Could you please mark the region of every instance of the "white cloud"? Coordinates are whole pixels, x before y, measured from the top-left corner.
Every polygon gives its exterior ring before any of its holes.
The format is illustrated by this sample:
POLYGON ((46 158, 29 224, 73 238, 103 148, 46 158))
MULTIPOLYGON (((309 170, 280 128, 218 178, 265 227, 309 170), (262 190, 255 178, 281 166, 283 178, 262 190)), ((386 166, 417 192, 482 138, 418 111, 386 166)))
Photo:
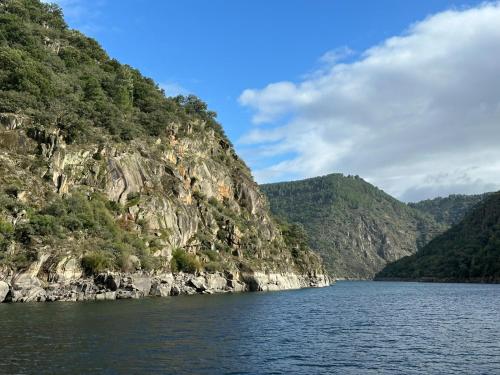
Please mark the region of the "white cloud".
POLYGON ((353 62, 339 63, 346 53, 332 52, 321 60, 329 66, 304 77, 301 82, 284 82, 272 83, 261 89, 247 89, 240 96, 239 103, 254 110, 253 122, 260 125, 240 139, 243 155, 253 155, 254 173, 260 182, 307 177, 334 172, 359 175, 402 199, 413 200, 451 193, 469 193, 500 189, 500 3, 489 3, 476 8, 442 12, 413 25, 402 35, 391 38, 367 50, 353 62))
POLYGON ((189 90, 185 88, 181 85, 177 83, 173 82, 169 82, 171 83, 163 83, 159 85, 165 92, 166 95, 169 96, 185 95, 189 94, 189 90))

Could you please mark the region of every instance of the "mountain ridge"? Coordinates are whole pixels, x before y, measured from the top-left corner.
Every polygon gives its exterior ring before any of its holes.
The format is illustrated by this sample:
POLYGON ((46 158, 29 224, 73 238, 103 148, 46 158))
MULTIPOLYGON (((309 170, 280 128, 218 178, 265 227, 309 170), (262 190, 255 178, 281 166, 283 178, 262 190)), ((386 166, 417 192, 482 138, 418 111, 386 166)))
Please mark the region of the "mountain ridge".
POLYGON ((311 247, 323 257, 329 271, 337 278, 371 278, 388 262, 413 253, 437 234, 443 231, 447 228, 437 222, 429 215, 416 210, 399 201, 357 176, 345 176, 341 174, 329 174, 329 175, 284 183, 262 184, 261 188, 268 198, 272 213, 289 221, 302 224, 309 236, 311 247))
POLYGON ((500 282, 500 192, 488 194, 486 198, 482 201, 457 224, 433 240, 415 254, 401 259, 386 266, 382 271, 377 274, 376 279, 381 280, 409 280, 455 282, 489 282, 496 283, 500 282))

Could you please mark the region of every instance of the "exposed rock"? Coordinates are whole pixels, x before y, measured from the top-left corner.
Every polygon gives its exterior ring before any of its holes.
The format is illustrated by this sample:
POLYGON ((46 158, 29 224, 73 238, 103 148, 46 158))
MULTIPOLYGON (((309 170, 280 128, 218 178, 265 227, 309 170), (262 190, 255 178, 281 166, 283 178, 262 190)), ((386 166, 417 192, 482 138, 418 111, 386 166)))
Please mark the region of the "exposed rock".
POLYGON ((279 274, 275 273, 269 273, 256 272, 252 273, 243 273, 242 276, 250 291, 272 291, 303 288, 308 287, 321 287, 329 285, 328 278, 324 275, 320 275, 313 278, 301 275, 286 273, 279 274))
POLYGON ((132 289, 138 290, 141 293, 146 296, 150 294, 150 293, 152 282, 150 277, 146 275, 134 274, 132 277, 132 289))
POLYGON ((171 294, 173 296, 177 296, 181 294, 181 291, 178 285, 173 285, 171 289, 170 295, 171 294))
POLYGON ((137 299, 143 296, 141 294, 139 291, 135 290, 132 291, 128 290, 118 290, 116 294, 116 299, 137 299))
MULTIPOLYGON (((64 282, 54 282, 46 285, 39 279, 26 273, 14 277, 11 292, 13 302, 52 301, 75 301, 98 300, 133 299, 149 296, 163 297, 181 295, 206 294, 249 291, 271 291, 309 287, 321 287, 329 285, 329 279, 323 274, 305 276, 285 273, 264 273, 260 272, 248 273, 241 273, 236 271, 223 274, 219 272, 194 275, 185 273, 156 275, 138 274, 101 274, 92 279, 65 280, 64 282)), ((9 284, 0 281, 0 301, 9 295, 9 284)))
POLYGON ((0 281, 0 303, 2 303, 6 298, 10 290, 10 289, 9 285, 5 282, 4 281, 0 281))
POLYGON ((120 275, 114 274, 109 274, 106 279, 106 285, 111 291, 115 291, 120 287, 121 279, 120 275))
MULTIPOLYGON (((306 249, 297 256, 270 215, 267 202, 251 175, 251 171, 238 156, 211 112, 202 101, 193 97, 172 99, 164 97, 155 84, 130 67, 113 60, 111 71, 108 59, 97 43, 90 49, 81 49, 81 58, 89 63, 90 81, 100 95, 77 95, 69 102, 62 90, 48 90, 44 101, 56 104, 36 103, 40 96, 32 95, 22 85, 10 93, 4 106, 12 112, 0 115, 0 199, 10 204, 0 207, 0 223, 5 223, 9 233, 7 241, 2 241, 13 261, 1 275, 0 279, 12 285, 12 300, 76 301, 117 298, 136 298, 151 295, 206 293, 249 290, 241 276, 230 279, 225 274, 241 269, 265 273, 309 275, 323 270, 320 258, 306 249), (134 116, 121 116, 123 108, 107 90, 100 90, 118 77, 128 87, 141 87, 144 98, 129 100, 126 112, 134 116), (98 116, 82 108, 94 108, 102 101, 108 101, 109 108, 98 116), (174 251, 181 251, 186 261, 176 267, 170 267, 174 251), (165 277, 173 269, 197 274, 177 274, 165 277), (23 111, 23 108, 45 108, 43 112, 23 111), (224 273, 201 274, 209 270, 220 270, 224 273)), ((53 19, 54 15, 37 3, 15 2, 30 36, 21 42, 8 36, 6 43, 11 48, 31 51, 26 56, 28 63, 44 65, 52 81, 70 83, 76 93, 86 92, 88 82, 80 80, 80 71, 68 66, 57 53, 74 42, 73 32, 63 28, 56 33, 47 31, 29 17, 31 4, 41 12, 39 18, 53 19), (52 50, 53 64, 47 64, 42 57, 52 50), (32 40, 36 44, 23 46, 25 40, 32 40)), ((269 288, 263 279, 259 287, 269 290, 289 286, 282 281, 269 288)))
POLYGON ((28 273, 24 273, 15 277, 12 281, 12 302, 29 302, 38 301, 43 302, 46 298, 46 290, 42 287, 43 283, 36 277, 32 276, 28 273))
POLYGON ((195 278, 190 279, 188 283, 195 288, 197 292, 202 292, 206 290, 207 290, 207 286, 205 284, 206 279, 204 277, 200 276, 195 278))
POLYGON ((113 291, 108 291, 110 292, 104 292, 98 293, 95 295, 95 299, 98 300, 112 300, 116 299, 116 295, 117 293, 113 291))
POLYGON ((220 273, 216 273, 212 274, 206 274, 205 279, 206 287, 208 290, 219 291, 223 291, 228 290, 229 286, 228 284, 228 280, 220 273))
POLYGON ((166 297, 171 295, 172 287, 172 285, 165 283, 156 283, 152 286, 150 294, 153 296, 160 297, 166 297))
POLYGON ((79 279, 83 275, 83 271, 80 265, 80 260, 73 257, 64 257, 57 265, 56 272, 57 278, 56 278, 58 282, 67 282, 71 280, 79 279))

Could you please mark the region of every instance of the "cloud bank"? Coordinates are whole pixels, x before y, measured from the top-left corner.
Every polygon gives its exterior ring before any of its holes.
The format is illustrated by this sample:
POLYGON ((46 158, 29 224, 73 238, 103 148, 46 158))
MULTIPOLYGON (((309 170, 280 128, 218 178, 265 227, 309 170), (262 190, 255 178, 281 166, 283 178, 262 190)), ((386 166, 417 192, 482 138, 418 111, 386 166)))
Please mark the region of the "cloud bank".
POLYGON ((489 3, 476 8, 444 11, 413 25, 402 35, 393 37, 363 52, 353 62, 343 63, 337 50, 324 55, 321 61, 327 65, 304 77, 301 82, 277 82, 260 89, 247 89, 240 95, 239 102, 253 111, 254 127, 239 140, 240 150, 253 167, 256 178, 261 182, 307 177, 336 172, 359 175, 401 199, 410 201, 453 193, 473 193, 500 189, 500 3, 489 3))

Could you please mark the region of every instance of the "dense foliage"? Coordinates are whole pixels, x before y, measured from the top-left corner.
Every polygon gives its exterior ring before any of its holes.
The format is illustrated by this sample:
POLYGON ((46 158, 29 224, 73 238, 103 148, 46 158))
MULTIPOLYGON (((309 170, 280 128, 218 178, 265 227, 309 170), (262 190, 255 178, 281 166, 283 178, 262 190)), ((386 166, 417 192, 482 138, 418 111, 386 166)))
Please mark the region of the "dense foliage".
POLYGON ((25 219, 15 226, 0 219, 0 264, 20 267, 36 258, 30 257, 30 251, 24 253, 25 259, 19 259, 19 254, 14 257, 7 251, 9 246, 21 245, 28 249, 36 247, 40 243, 53 246, 57 242, 66 241, 80 243, 81 251, 85 250, 85 244, 100 251, 92 251, 83 261, 84 268, 90 273, 98 272, 105 268, 112 269, 130 270, 133 265, 129 264, 129 256, 134 255, 140 260, 142 269, 152 269, 156 260, 150 255, 154 248, 154 242, 148 236, 140 236, 123 212, 123 207, 97 193, 87 195, 78 193, 62 198, 55 194, 43 209, 35 210, 30 207, 26 207, 12 196, 12 191, 0 193, 0 203, 4 205, 0 211, 11 214, 22 211, 27 211, 25 219), (93 242, 87 242, 90 237, 93 242))
POLYGON ((395 199, 357 176, 344 176, 340 174, 332 174, 326 176, 291 182, 261 185, 261 188, 268 198, 272 212, 276 215, 294 223, 300 223, 307 233, 310 246, 322 255, 330 271, 337 276, 346 277, 370 277, 371 269, 378 267, 364 255, 366 246, 376 246, 377 257, 385 257, 384 250, 387 246, 405 246, 407 252, 415 251, 417 247, 422 246, 437 232, 444 230, 427 215, 411 208, 395 199))
POLYGON ((58 127, 62 131, 67 142, 95 141, 99 133, 92 130, 96 127, 104 128, 107 133, 123 140, 129 140, 142 135, 158 136, 173 132, 187 132, 187 122, 191 123, 190 127, 193 131, 193 119, 200 119, 198 126, 211 128, 225 138, 222 128, 215 119, 215 112, 209 111, 206 104, 194 96, 165 97, 164 92, 150 79, 142 76, 140 72, 109 57, 96 41, 74 30, 69 30, 62 16, 61 9, 56 5, 45 4, 37 0, 1 0, 0 6, 0 111, 28 114, 38 125, 58 127))
POLYGON ((197 257, 188 253, 181 249, 175 249, 172 254, 171 267, 172 271, 176 272, 180 271, 190 273, 195 273, 199 271, 203 267, 197 257))
POLYGON ((456 224, 465 217, 465 215, 489 194, 480 194, 478 195, 451 195, 444 198, 440 197, 433 199, 425 200, 415 203, 409 203, 410 207, 417 209, 430 215, 438 222, 450 226, 456 224))
POLYGON ((381 279, 391 278, 402 279, 426 279, 444 281, 476 281, 487 282, 500 281, 500 193, 491 194, 459 223, 432 241, 414 255, 400 260, 387 266, 377 277, 381 279))

